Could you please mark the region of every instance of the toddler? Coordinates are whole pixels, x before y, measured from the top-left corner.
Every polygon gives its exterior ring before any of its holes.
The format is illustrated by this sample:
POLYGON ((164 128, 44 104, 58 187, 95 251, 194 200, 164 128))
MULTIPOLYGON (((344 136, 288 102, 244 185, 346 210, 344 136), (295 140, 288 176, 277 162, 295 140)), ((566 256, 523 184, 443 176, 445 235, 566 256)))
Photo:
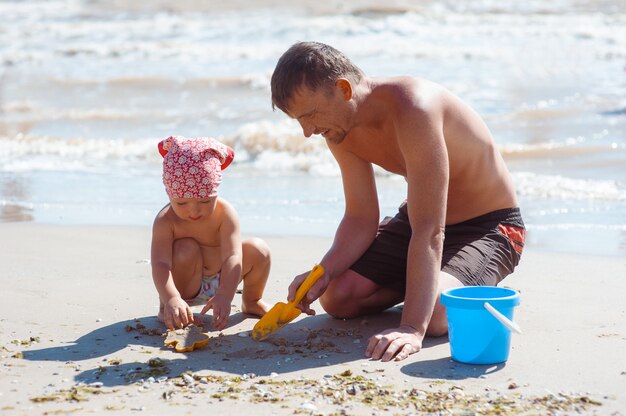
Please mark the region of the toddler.
POLYGON ((163 181, 170 203, 160 210, 154 221, 152 233, 151 256, 152 275, 160 300, 158 318, 170 329, 183 327, 195 321, 190 306, 204 305, 200 314, 205 314, 209 309, 213 310, 212 324, 216 330, 223 330, 228 322, 232 302, 239 282, 243 280, 242 303, 242 312, 262 317, 269 309, 262 296, 270 270, 270 251, 268 245, 259 238, 241 239, 239 220, 235 210, 228 202, 218 196, 218 188, 222 180, 222 170, 228 166, 234 157, 234 150, 212 138, 196 138, 170 137, 159 143, 159 150, 163 158, 163 181))

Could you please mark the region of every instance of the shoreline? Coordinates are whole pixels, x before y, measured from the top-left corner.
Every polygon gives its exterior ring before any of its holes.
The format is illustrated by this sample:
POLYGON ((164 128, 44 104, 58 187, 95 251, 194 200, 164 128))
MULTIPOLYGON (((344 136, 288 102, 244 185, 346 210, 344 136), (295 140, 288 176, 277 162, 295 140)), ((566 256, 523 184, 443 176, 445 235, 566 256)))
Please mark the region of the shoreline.
MULTIPOLYGON (((556 239, 557 230, 547 231, 541 226, 536 228, 527 224, 527 238, 525 252, 534 252, 548 254, 571 256, 589 256, 603 258, 614 258, 621 259, 626 251, 626 237, 613 236, 615 241, 607 247, 589 247, 587 252, 582 252, 583 244, 568 240, 562 236, 556 239), (551 239, 550 243, 546 244, 546 239, 551 239)), ((130 228, 147 228, 149 237, 151 230, 151 225, 146 225, 134 223, 127 224, 107 223, 69 223, 38 221, 27 211, 16 209, 15 205, 7 204, 3 213, 0 209, 0 226, 18 226, 15 224, 23 224, 27 227, 38 227, 103 228, 121 229, 130 228)), ((317 234, 306 234, 297 232, 290 234, 282 232, 273 233, 265 231, 257 232, 245 232, 251 227, 242 224, 242 237, 250 237, 255 236, 263 238, 276 239, 290 238, 299 239, 326 240, 328 248, 332 242, 333 234, 325 235, 321 232, 317 234)), ((579 239, 586 239, 585 244, 592 242, 597 242, 604 230, 599 229, 590 234, 588 230, 582 230, 586 233, 578 235, 579 239)), ((326 225, 326 227, 333 228, 332 226, 326 225)))
MULTIPOLYGON (((148 268, 150 228, 141 226, 46 225, 31 223, 0 223, 0 260, 4 296, 0 332, 0 407, 4 414, 27 414, 59 411, 81 413, 106 410, 126 413, 143 410, 153 413, 175 409, 190 415, 196 406, 211 406, 214 410, 247 410, 252 403, 259 414, 328 414, 343 410, 350 414, 394 414, 415 412, 418 406, 451 400, 470 410, 499 403, 512 409, 506 414, 548 413, 549 406, 564 406, 563 413, 622 414, 626 408, 626 363, 618 357, 626 346, 626 310, 621 294, 626 293, 626 261, 612 257, 568 255, 528 251, 515 274, 506 278, 503 285, 520 291, 522 300, 514 315, 525 334, 513 335, 510 357, 506 363, 486 366, 461 364, 451 361, 447 337, 427 338, 422 351, 401 362, 382 363, 365 359, 362 354, 369 336, 399 321, 400 309, 392 308, 382 314, 351 320, 331 320, 316 303, 317 316, 300 318, 280 330, 269 342, 256 343, 248 335, 256 320, 240 313, 240 295, 236 295, 230 325, 220 335, 204 325, 211 338, 208 347, 184 355, 163 347, 155 315, 158 304, 148 268)), ((329 237, 264 237, 272 249, 273 265, 264 299, 271 304, 285 299, 290 278, 312 266, 328 248, 329 237)))

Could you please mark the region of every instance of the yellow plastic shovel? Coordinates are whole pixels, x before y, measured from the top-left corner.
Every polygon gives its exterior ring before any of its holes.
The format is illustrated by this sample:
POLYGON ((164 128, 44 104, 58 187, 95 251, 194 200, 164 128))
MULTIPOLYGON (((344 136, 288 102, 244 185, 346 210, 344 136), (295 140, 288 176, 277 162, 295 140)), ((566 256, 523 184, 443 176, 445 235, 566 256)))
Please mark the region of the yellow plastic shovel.
POLYGON ((287 303, 280 302, 275 304, 257 323, 253 329, 252 338, 258 341, 264 340, 280 328, 300 315, 301 311, 296 307, 310 289, 324 274, 324 267, 316 264, 307 277, 297 290, 294 301, 287 303))

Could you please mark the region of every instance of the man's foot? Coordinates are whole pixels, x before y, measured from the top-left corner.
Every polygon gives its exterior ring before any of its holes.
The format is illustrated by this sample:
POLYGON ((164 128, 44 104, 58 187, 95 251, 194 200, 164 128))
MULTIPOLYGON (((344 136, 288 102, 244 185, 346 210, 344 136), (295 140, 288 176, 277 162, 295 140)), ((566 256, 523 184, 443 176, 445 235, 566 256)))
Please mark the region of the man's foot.
POLYGON ((261 317, 265 315, 270 309, 269 305, 262 300, 247 302, 242 302, 242 312, 244 313, 261 317))

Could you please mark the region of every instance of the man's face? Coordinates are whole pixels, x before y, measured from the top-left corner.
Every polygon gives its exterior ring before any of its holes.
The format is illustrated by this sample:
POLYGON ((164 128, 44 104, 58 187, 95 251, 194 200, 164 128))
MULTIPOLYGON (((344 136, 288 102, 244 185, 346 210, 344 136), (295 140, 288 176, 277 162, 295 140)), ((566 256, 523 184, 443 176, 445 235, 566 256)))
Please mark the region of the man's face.
POLYGON ((298 121, 302 127, 304 136, 308 138, 312 135, 318 134, 323 136, 326 140, 334 144, 340 144, 345 138, 349 130, 349 107, 346 100, 341 95, 337 88, 325 89, 320 89, 316 91, 311 90, 305 87, 301 87, 296 92, 290 101, 288 115, 298 121))

